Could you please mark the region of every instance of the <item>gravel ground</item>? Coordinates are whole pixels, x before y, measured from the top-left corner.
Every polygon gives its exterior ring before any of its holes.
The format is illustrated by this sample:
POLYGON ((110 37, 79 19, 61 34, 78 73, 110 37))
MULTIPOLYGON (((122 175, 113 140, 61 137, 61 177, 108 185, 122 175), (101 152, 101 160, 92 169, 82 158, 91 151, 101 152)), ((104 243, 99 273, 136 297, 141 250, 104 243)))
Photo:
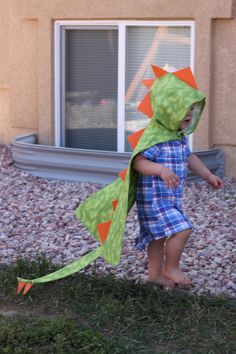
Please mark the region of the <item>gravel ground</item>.
MULTIPOLYGON (((89 250, 94 249, 98 245, 76 218, 73 212, 81 201, 103 186, 89 183, 77 183, 62 181, 48 180, 32 176, 14 167, 11 154, 11 147, 0 144, 0 242, 0 264, 8 264, 15 261, 20 256, 31 260, 41 253, 52 259, 53 263, 59 265, 66 264, 78 258, 89 250)), ((235 297, 236 291, 236 199, 236 179, 224 178, 225 186, 223 190, 215 190, 203 182, 187 184, 184 199, 184 207, 188 216, 196 227, 186 247, 182 257, 181 266, 190 276, 193 280, 193 285, 188 291, 199 294, 206 293, 235 297)), ((131 279, 144 279, 147 274, 147 261, 146 252, 135 251, 134 241, 139 232, 139 228, 136 212, 134 207, 128 216, 121 260, 120 264, 115 268, 108 265, 100 258, 96 261, 96 270, 97 274, 111 273, 118 277, 123 277, 131 279)), ((87 268, 85 272, 93 272, 95 266, 93 264, 87 268)))

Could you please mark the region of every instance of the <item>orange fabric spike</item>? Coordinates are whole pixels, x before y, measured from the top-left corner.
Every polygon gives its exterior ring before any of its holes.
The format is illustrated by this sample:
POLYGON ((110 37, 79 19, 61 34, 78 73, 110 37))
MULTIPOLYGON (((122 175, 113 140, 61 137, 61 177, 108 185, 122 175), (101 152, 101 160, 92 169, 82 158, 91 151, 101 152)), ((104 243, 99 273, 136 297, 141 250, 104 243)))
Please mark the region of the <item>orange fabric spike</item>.
POLYGON ((22 282, 18 282, 18 286, 17 293, 18 295, 22 290, 26 284, 27 283, 22 282))
POLYGON ((156 77, 159 78, 163 76, 168 73, 167 71, 161 68, 154 65, 150 65, 152 66, 152 69, 156 77))
POLYGON ((156 79, 146 79, 148 80, 143 80, 142 82, 149 90, 153 84, 155 80, 156 79))
POLYGON ((98 232, 100 237, 101 243, 104 243, 108 235, 110 226, 111 225, 111 221, 107 221, 96 225, 98 232))
POLYGON ((179 70, 175 72, 173 72, 173 76, 174 75, 179 78, 179 79, 183 81, 197 90, 198 88, 193 75, 190 67, 186 68, 184 68, 179 70))
POLYGON ((141 137, 145 129, 145 128, 142 129, 128 136, 128 140, 130 145, 132 149, 135 149, 136 145, 138 144, 139 140, 141 137))
POLYGON ((125 179, 128 168, 127 168, 123 170, 118 174, 120 178, 124 181, 125 179))
POLYGON ((153 114, 152 109, 150 98, 150 91, 144 98, 141 102, 138 107, 139 112, 140 111, 146 115, 150 118, 152 118, 153 114))
POLYGON ((25 288, 23 294, 24 295, 28 292, 33 285, 33 284, 30 283, 26 283, 25 288))
POLYGON ((115 210, 117 206, 118 200, 113 200, 112 203, 113 210, 115 210))

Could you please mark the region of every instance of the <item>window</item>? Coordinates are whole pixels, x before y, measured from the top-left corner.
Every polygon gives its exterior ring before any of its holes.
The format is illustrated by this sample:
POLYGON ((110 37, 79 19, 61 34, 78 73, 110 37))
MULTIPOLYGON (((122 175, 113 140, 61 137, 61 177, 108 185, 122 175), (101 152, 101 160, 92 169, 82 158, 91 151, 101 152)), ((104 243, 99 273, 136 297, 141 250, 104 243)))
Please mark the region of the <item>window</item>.
POLYGON ((127 141, 127 136, 147 125, 148 119, 137 110, 137 106, 147 92, 146 88, 141 84, 141 80, 154 77, 151 67, 151 63, 171 71, 187 66, 193 67, 193 22, 103 22, 105 21, 95 22, 57 21, 55 35, 56 51, 56 145, 61 146, 83 149, 119 152, 131 152, 130 146, 127 141))

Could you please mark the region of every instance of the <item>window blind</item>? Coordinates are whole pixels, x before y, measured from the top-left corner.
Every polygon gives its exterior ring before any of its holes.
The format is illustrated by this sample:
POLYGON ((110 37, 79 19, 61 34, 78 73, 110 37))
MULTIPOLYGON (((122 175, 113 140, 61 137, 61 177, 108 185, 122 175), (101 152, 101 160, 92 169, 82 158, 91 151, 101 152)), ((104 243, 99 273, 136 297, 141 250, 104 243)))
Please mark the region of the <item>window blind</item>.
POLYGON ((151 64, 159 66, 169 71, 173 71, 190 65, 191 39, 190 27, 143 27, 129 26, 127 29, 126 39, 127 37, 126 48, 126 86, 125 109, 125 132, 126 142, 125 151, 132 151, 127 141, 127 136, 140 129, 146 126, 148 119, 141 113, 136 109, 139 103, 147 93, 147 89, 141 84, 141 80, 155 77, 151 68, 151 64))

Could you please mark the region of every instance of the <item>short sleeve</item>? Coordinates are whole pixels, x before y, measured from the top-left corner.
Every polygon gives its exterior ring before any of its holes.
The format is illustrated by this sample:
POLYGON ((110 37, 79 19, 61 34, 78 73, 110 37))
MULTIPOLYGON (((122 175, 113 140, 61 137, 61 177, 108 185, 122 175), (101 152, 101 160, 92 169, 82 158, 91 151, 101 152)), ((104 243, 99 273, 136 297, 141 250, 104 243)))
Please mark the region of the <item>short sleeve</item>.
POLYGON ((186 147, 186 153, 187 159, 192 153, 192 151, 190 149, 188 144, 186 147))
POLYGON ((160 154, 161 150, 160 144, 155 144, 157 145, 154 145, 147 149, 141 152, 140 155, 145 157, 149 160, 154 161, 156 157, 160 154))
POLYGON ((185 148, 185 154, 187 158, 192 154, 192 152, 189 147, 189 143, 187 138, 185 136, 184 140, 185 148))

